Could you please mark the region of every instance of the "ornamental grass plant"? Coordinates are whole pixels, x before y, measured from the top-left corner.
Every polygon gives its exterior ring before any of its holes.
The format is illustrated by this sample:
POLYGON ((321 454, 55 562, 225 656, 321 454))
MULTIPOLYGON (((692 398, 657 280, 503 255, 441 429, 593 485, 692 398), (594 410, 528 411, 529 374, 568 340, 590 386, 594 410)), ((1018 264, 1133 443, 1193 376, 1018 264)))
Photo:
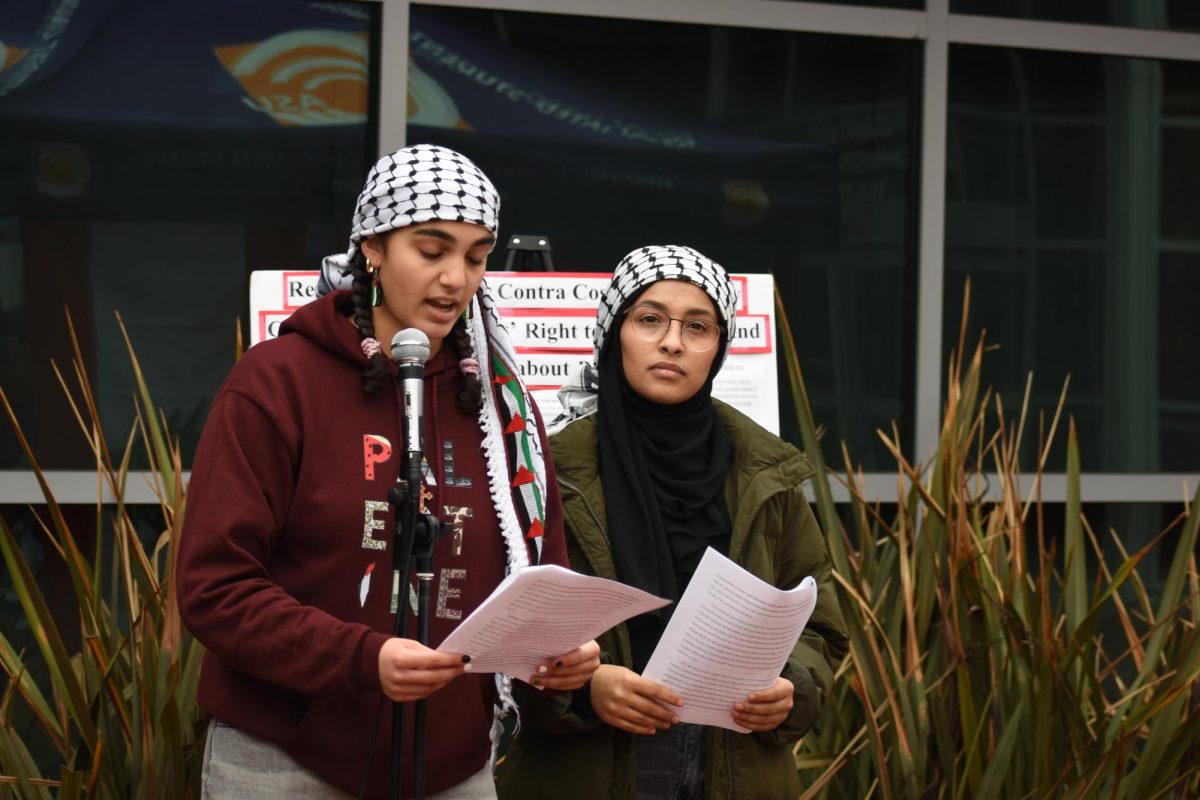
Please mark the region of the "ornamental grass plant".
POLYGON ((8 678, 0 698, 0 797, 39 798, 197 798, 202 726, 195 695, 202 648, 183 628, 172 588, 176 549, 186 505, 179 448, 152 400, 125 326, 117 315, 135 376, 135 424, 118 451, 111 448, 103 433, 96 398, 69 315, 67 320, 74 356, 67 375, 52 365, 94 460, 97 494, 94 510, 94 532, 73 531, 59 505, 1 386, 0 401, 44 495, 44 504, 33 511, 53 553, 66 569, 78 614, 74 620, 56 620, 9 525, 0 517, 0 551, 29 627, 33 644, 19 651, 5 632, 0 632, 0 665, 8 678), (163 527, 151 546, 142 543, 125 499, 129 479, 141 480, 129 467, 139 447, 145 453, 163 527), (94 539, 87 553, 80 545, 94 539))
MULTIPOLYGON (((1081 512, 1079 445, 1061 402, 1049 417, 1032 422, 1028 401, 1010 418, 997 396, 979 385, 986 348, 982 339, 965 357, 966 303, 962 331, 949 371, 938 449, 927 464, 910 463, 895 432, 879 434, 898 465, 895 513, 865 498, 862 481, 843 447, 839 474, 826 467, 784 308, 779 304, 780 338, 805 449, 818 469, 813 484, 852 645, 820 720, 795 750, 805 798, 1177 798, 1200 796, 1200 655, 1196 497, 1175 522, 1146 546, 1129 553, 1115 533, 1093 530, 1081 512), (1067 503, 1041 500, 1042 472, 1051 444, 1066 427, 1067 503), (1171 543, 1175 553, 1164 584, 1153 597, 1137 569, 1148 554, 1171 543), (1020 473, 1019 442, 1037 424, 1037 468, 1031 476, 1020 473), (839 515, 830 491, 832 479, 844 483, 851 499, 839 515), (1048 518, 1064 515, 1062 540, 1047 534, 1048 518)), ((122 323, 135 379, 136 423, 118 452, 105 440, 90 379, 68 317, 74 359, 66 376, 54 368, 96 465, 95 538, 71 529, 2 389, 0 400, 45 497, 35 513, 52 553, 65 567, 79 612, 75 620, 56 621, 10 528, 0 517, 0 548, 33 640, 21 651, 0 630, 0 664, 8 678, 0 695, 0 798, 196 798, 204 724, 194 698, 202 648, 182 627, 171 588, 174 558, 185 507, 179 448, 152 399, 122 323), (142 450, 163 524, 154 543, 144 545, 125 501, 131 462, 142 450)))
POLYGON ((1081 511, 1079 446, 1072 421, 1066 420, 1066 503, 1044 503, 1041 492, 1047 455, 1063 423, 1064 393, 1053 413, 1036 419, 1038 450, 1034 475, 1022 475, 1018 447, 1031 420, 1028 386, 1023 406, 1010 418, 997 395, 979 385, 986 349, 982 336, 966 356, 968 287, 958 348, 951 356, 939 442, 929 463, 910 463, 894 430, 878 434, 897 463, 897 511, 888 514, 864 496, 863 482, 843 447, 840 475, 826 467, 784 308, 777 300, 782 346, 806 451, 818 469, 813 484, 817 510, 833 561, 839 601, 852 644, 818 724, 795 748, 805 798, 1194 798, 1200 795, 1200 604, 1195 553, 1200 518, 1199 493, 1169 527, 1136 552, 1128 552, 1117 533, 1093 530, 1081 511), (1174 540, 1174 555, 1162 590, 1153 598, 1137 569, 1150 553, 1174 540), (839 480, 849 492, 850 506, 840 516, 831 498, 830 479, 839 480), (1047 519, 1064 514, 1061 541, 1047 533, 1047 519))

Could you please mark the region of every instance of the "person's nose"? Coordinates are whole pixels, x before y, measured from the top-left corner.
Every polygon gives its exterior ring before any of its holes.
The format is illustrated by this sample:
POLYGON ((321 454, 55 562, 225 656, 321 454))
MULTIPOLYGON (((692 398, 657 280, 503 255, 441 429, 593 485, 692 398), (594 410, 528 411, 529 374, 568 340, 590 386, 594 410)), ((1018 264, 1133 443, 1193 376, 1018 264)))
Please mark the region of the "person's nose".
POLYGON ((677 354, 683 351, 682 333, 683 331, 682 322, 672 319, 668 319, 667 327, 659 343, 659 348, 667 353, 677 354))
POLYGON ((456 291, 465 287, 468 269, 465 257, 448 258, 439 276, 439 282, 444 289, 456 291))

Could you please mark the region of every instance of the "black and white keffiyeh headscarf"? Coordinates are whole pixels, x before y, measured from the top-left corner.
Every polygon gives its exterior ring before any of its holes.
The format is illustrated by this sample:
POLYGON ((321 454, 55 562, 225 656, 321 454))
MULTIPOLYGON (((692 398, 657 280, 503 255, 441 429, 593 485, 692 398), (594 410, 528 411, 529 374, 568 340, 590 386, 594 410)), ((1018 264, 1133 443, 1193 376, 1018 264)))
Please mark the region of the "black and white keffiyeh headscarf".
MULTIPOLYGON (((491 495, 507 550, 507 572, 514 572, 540 559, 546 498, 546 464, 528 390, 516 369, 517 357, 485 278, 467 309, 466 320, 473 356, 478 361, 482 400, 479 417, 491 495)), ((422 144, 405 147, 379 159, 369 172, 354 213, 349 250, 324 259, 317 289, 318 296, 354 287, 350 265, 363 239, 434 220, 473 223, 497 234, 500 198, 490 179, 469 158, 444 147, 422 144)), ((502 704, 513 709, 510 678, 496 675, 502 704)))
POLYGON ((324 258, 318 285, 318 296, 335 290, 352 288, 351 261, 362 240, 396 229, 434 220, 471 223, 482 226, 495 236, 498 232, 499 195, 491 181, 473 162, 455 151, 436 145, 419 144, 403 148, 380 158, 371 169, 356 205, 348 251, 324 258))
POLYGON ((725 332, 715 359, 716 370, 724 364, 734 334, 737 297, 735 287, 724 268, 691 247, 676 245, 656 245, 639 248, 626 255, 615 268, 612 279, 601 300, 597 312, 597 322, 593 336, 593 358, 590 364, 581 365, 562 386, 558 395, 563 410, 551 425, 552 433, 573 420, 595 411, 597 393, 599 389, 596 367, 601 353, 614 325, 614 321, 627 305, 648 286, 662 280, 680 280, 698 285, 712 300, 725 332))
POLYGON ((600 302, 597 313, 597 323, 593 338, 593 363, 598 359, 616 316, 630 300, 651 284, 664 280, 679 280, 695 284, 711 297, 726 334, 722 339, 721 348, 716 357, 717 368, 724 363, 734 331, 737 297, 733 283, 723 267, 692 248, 686 246, 668 245, 642 247, 626 255, 616 267, 610 284, 600 302))

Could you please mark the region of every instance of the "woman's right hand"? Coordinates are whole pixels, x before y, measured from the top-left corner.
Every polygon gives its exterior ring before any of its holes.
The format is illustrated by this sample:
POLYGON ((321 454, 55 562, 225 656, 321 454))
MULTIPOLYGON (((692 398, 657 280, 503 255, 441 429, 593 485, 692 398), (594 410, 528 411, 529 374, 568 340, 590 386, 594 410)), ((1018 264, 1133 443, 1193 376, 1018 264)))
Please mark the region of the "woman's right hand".
POLYGON ((666 729, 680 721, 671 706, 683 707, 683 699, 670 689, 647 679, 624 667, 613 665, 601 665, 592 676, 590 690, 591 704, 596 713, 609 725, 637 734, 653 734, 656 729, 666 729))
POLYGON ((459 676, 470 671, 470 664, 465 662, 462 654, 435 651, 413 640, 395 637, 386 640, 378 656, 380 682, 384 694, 393 701, 406 702, 423 699, 446 685, 459 676))

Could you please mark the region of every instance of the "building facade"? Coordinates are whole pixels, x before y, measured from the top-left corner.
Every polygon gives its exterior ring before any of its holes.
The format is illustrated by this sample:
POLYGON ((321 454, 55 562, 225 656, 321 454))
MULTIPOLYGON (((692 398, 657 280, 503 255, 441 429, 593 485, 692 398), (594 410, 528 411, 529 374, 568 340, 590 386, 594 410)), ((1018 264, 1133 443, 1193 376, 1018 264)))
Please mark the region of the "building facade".
MULTIPOLYGON (((894 464, 875 432, 895 430, 909 459, 927 458, 936 440, 950 352, 958 346, 965 285, 971 285, 967 343, 987 331, 986 377, 1012 416, 1030 398, 1024 462, 1031 471, 1038 455, 1038 411, 1052 415, 1069 375, 1065 407, 1078 427, 1084 463, 1083 498, 1095 523, 1146 540, 1169 522, 1200 475, 1200 6, 1191 0, 897 0, 887 3, 811 3, 782 0, 461 0, 433 5, 381 2, 43 0, 6 7, 0 26, 0 383, 62 503, 95 504, 93 463, 48 362, 69 362, 64 306, 70 310, 111 441, 124 443, 133 420, 132 375, 114 311, 120 312, 156 398, 190 460, 210 399, 233 361, 251 270, 315 268, 323 255, 343 249, 355 196, 376 153, 423 140, 460 148, 492 175, 503 195, 502 232, 549 235, 560 271, 606 271, 636 245, 691 244, 736 272, 772 272, 790 319, 828 458, 840 464, 839 442, 864 471, 869 496, 895 502, 894 464)), ((24 507, 42 495, 11 429, 0 430, 0 512, 36 551, 36 526, 24 507)), ((1046 499, 1065 499, 1063 430, 1047 456, 1046 499)), ((787 393, 781 397, 784 437, 798 440, 787 393)), ((132 502, 153 503, 136 480, 128 488, 132 502)))

